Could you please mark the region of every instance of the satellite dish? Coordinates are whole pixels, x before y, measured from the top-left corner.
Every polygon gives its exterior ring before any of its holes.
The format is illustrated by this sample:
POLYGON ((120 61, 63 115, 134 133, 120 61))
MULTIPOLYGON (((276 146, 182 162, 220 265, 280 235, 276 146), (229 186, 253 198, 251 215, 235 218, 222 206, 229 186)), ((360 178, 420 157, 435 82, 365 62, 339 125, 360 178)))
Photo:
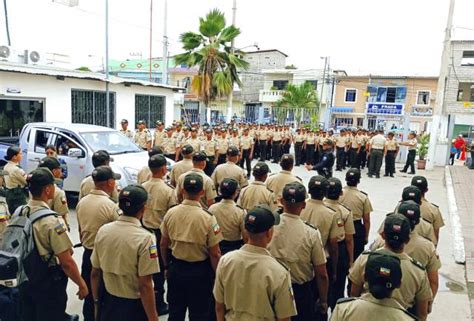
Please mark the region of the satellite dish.
POLYGON ((3 58, 8 58, 10 56, 11 52, 10 53, 10 48, 6 46, 0 46, 0 57, 3 58))
POLYGON ((29 55, 29 59, 33 62, 35 63, 39 61, 40 59, 40 54, 36 51, 31 51, 29 55))

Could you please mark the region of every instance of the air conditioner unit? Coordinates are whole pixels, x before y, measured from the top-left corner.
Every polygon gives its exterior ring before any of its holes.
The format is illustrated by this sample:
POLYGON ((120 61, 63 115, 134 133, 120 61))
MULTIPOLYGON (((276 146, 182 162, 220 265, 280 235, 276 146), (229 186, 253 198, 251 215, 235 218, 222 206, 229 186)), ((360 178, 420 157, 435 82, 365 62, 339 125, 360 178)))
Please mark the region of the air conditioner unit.
POLYGON ((39 65, 47 65, 47 63, 46 54, 42 52, 35 50, 25 50, 25 52, 24 56, 25 60, 24 60, 26 64, 39 65))
POLYGON ((2 45, 0 47, 0 61, 10 62, 15 63, 22 63, 22 59, 18 51, 10 46, 2 45))

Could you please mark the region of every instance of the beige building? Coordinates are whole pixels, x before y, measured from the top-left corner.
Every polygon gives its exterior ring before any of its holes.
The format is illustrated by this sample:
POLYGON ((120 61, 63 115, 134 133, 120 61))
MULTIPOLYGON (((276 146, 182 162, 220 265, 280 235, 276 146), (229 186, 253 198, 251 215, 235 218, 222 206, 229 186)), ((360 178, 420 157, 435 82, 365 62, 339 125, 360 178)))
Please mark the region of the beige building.
POLYGON ((387 130, 404 128, 405 123, 409 124, 409 129, 420 133, 428 130, 436 103, 437 77, 399 76, 337 76, 331 112, 331 127, 353 127, 362 126, 370 129, 381 128, 387 130))

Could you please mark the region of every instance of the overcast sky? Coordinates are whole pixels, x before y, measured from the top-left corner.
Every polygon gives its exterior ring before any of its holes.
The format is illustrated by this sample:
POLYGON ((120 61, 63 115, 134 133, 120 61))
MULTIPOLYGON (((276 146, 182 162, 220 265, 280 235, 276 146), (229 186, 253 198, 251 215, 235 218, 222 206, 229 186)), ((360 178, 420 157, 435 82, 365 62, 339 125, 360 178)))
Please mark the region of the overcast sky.
MULTIPOLYGON (((352 74, 377 74, 438 75, 440 59, 449 3, 448 0, 238 0, 237 24, 243 31, 237 42, 237 47, 243 47, 257 42, 261 49, 278 49, 289 55, 288 64, 294 64, 301 69, 322 68, 321 56, 331 56, 331 68, 343 69, 352 74)), ((100 59, 104 54, 104 0, 79 0, 79 7, 71 8, 54 3, 50 0, 8 0, 12 46, 19 49, 27 49, 70 54, 75 62, 86 63, 88 54, 100 59)), ((110 0, 110 58, 126 59, 131 52, 142 53, 145 58, 149 56, 149 18, 150 0, 110 0)), ((204 16, 211 8, 218 8, 225 13, 230 25, 232 14, 232 0, 169 0, 169 17, 168 32, 170 40, 170 53, 175 54, 181 51, 179 36, 182 32, 197 30, 200 16, 204 16)), ((454 22, 456 38, 474 39, 474 0, 458 0, 454 22)), ((163 15, 164 0, 153 0, 154 11, 153 56, 162 55, 163 15)), ((6 44, 3 9, 1 5, 0 12, 0 44, 6 44)))

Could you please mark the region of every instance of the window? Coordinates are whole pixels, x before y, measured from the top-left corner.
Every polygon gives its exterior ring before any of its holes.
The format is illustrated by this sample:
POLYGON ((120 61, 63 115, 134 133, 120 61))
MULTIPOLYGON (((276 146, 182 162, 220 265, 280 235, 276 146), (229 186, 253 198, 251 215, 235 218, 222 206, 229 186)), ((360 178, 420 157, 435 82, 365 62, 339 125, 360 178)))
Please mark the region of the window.
POLYGON ((98 125, 108 127, 114 127, 115 121, 115 92, 109 92, 109 118, 110 122, 108 125, 106 113, 107 109, 106 104, 106 92, 100 91, 77 90, 73 89, 71 92, 71 100, 72 122, 75 123, 80 123, 98 125))
POLYGON ((52 134, 49 132, 38 130, 36 133, 36 137, 34 151, 36 153, 41 153, 45 154, 45 149, 48 144, 48 140, 49 138, 52 134))
POLYGON ((357 118, 357 127, 363 127, 364 119, 365 118, 357 118))
POLYGON ((373 103, 377 102, 384 103, 401 103, 401 104, 405 103, 407 91, 406 87, 387 87, 369 86, 367 90, 368 94, 369 94, 368 101, 373 103))
POLYGON ((461 62, 461 66, 474 66, 474 51, 465 51, 464 50, 463 55, 461 62))
POLYGON ((289 82, 288 80, 274 80, 273 83, 273 87, 277 89, 275 90, 285 90, 289 82))
POLYGON ((474 83, 459 83, 458 93, 457 97, 457 101, 474 102, 474 83))
POLYGON ((355 89, 346 89, 345 94, 345 102, 356 102, 357 96, 357 90, 355 89))
POLYGON ((312 85, 315 90, 317 90, 318 81, 316 80, 307 80, 306 83, 310 83, 312 85))
POLYGON ((341 127, 348 127, 352 126, 353 122, 353 118, 335 118, 335 126, 336 128, 341 127))
POLYGON ((165 97, 160 96, 142 95, 135 95, 135 120, 145 120, 146 124, 151 127, 157 120, 164 121, 165 111, 165 97))
POLYGON ((431 92, 429 91, 418 91, 417 96, 417 105, 429 105, 430 103, 430 96, 431 92))
POLYGON ((463 101, 464 94, 464 90, 462 89, 460 89, 458 90, 457 101, 463 101))

